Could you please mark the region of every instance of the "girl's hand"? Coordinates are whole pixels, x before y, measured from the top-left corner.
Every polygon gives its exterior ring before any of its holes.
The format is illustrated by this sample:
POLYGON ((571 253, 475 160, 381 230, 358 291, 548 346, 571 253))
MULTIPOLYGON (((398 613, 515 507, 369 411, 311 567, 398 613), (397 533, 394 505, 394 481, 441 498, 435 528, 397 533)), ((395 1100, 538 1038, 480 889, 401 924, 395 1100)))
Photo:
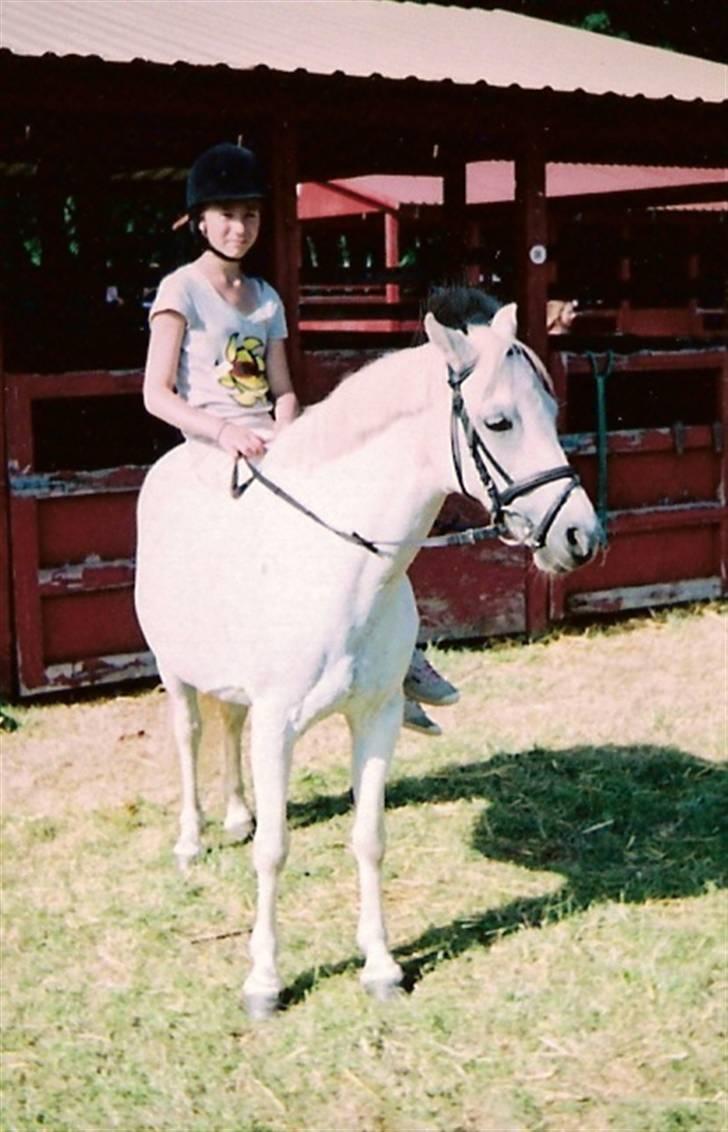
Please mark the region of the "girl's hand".
POLYGON ((223 450, 235 456, 240 455, 250 458, 262 456, 266 451, 266 443, 251 430, 231 421, 223 422, 218 431, 216 442, 223 450))

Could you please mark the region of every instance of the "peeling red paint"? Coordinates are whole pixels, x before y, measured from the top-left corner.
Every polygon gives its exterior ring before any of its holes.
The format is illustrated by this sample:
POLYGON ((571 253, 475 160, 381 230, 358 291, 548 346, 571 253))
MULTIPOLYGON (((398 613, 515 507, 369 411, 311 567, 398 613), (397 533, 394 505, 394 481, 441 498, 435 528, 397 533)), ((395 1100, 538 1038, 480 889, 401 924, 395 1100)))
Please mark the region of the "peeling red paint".
MULTIPOLYGON (((422 551, 410 571, 421 614, 423 636, 433 639, 474 638, 503 634, 539 632, 565 616, 593 615, 719 596, 728 584, 728 508, 725 503, 728 480, 724 440, 728 426, 728 368, 725 351, 700 351, 699 369, 715 373, 715 420, 681 426, 677 440, 674 428, 650 427, 613 430, 607 434, 609 527, 609 553, 574 574, 552 579, 536 572, 527 553, 491 539, 477 546, 422 551)), ((13 376, 8 408, 8 479, 1 484, 3 506, 10 517, 12 569, 1 604, 12 612, 12 654, 5 665, 5 682, 13 664, 18 688, 25 695, 149 676, 155 672, 133 612, 135 499, 147 469, 134 463, 94 470, 39 471, 35 465, 32 408, 34 398, 140 393, 141 374, 89 374, 13 376)), ((345 372, 372 358, 372 353, 341 351, 307 359, 310 400, 324 396, 345 372)), ((564 435, 563 444, 591 495, 595 498, 598 438, 593 431, 564 435)), ((617 359, 617 370, 641 365, 650 371, 674 370, 690 380, 690 355, 672 353, 617 359)), ((439 518, 437 533, 483 524, 483 512, 475 514, 461 497, 451 497, 439 518)), ((569 369, 589 375, 589 363, 585 357, 561 355, 553 378, 563 403, 569 369)))
POLYGON ((84 563, 54 567, 38 570, 38 586, 42 596, 80 591, 90 592, 115 588, 131 588, 134 583, 134 559, 122 561, 91 561, 87 559, 84 563))
POLYGON ((141 652, 136 654, 121 654, 105 657, 94 657, 80 662, 49 665, 45 670, 45 682, 41 685, 26 686, 21 684, 21 692, 29 695, 97 685, 117 683, 153 677, 157 674, 154 659, 150 652, 141 652))
POLYGON ((624 587, 607 590, 587 591, 572 595, 566 603, 570 613, 593 613, 606 614, 670 604, 708 600, 715 600, 721 596, 721 579, 717 577, 691 579, 686 581, 653 585, 624 587))
POLYGON ((139 490, 148 468, 131 465, 114 468, 89 471, 66 471, 50 473, 33 473, 29 471, 20 472, 15 461, 9 464, 10 475, 9 480, 10 494, 19 497, 28 497, 36 499, 71 495, 104 493, 139 490))

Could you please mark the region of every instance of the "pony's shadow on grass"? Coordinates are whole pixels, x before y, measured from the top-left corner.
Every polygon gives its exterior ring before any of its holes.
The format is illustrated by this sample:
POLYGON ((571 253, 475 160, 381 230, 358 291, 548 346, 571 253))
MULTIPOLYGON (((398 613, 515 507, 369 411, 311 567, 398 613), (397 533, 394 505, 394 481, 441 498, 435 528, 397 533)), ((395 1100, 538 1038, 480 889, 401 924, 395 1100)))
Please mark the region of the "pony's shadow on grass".
MULTIPOLYGON (((698 895, 710 885, 725 885, 728 876, 728 771, 670 747, 639 746, 631 747, 607 746, 497 755, 487 761, 448 767, 433 775, 396 779, 387 790, 387 809, 479 798, 485 803, 472 829, 472 844, 485 857, 563 876, 564 882, 555 893, 522 899, 429 929, 394 952, 405 971, 404 988, 411 990, 428 970, 475 947, 482 947, 525 926, 537 927, 606 901, 634 902, 698 895)), ((305 827, 349 810, 349 795, 342 794, 290 805, 291 824, 305 827)), ((356 967, 353 957, 335 966, 302 973, 285 994, 287 1005, 300 1001, 318 979, 356 967)))

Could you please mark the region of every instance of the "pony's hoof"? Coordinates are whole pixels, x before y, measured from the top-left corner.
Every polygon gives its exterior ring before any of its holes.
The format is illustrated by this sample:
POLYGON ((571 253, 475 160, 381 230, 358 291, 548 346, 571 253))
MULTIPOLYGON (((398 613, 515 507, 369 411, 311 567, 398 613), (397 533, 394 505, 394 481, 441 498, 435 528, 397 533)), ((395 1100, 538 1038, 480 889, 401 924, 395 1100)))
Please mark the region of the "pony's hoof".
POLYGON ((368 994, 379 1002, 386 1002, 398 997, 404 975, 402 969, 390 955, 371 958, 360 973, 360 982, 368 994))
POLYGON ((224 833, 227 840, 231 843, 244 843, 251 837, 254 831, 254 824, 251 818, 246 819, 240 819, 224 823, 224 833))
POLYGON ((175 846, 174 851, 174 855, 179 871, 184 874, 188 872, 191 866, 201 855, 201 846, 178 842, 175 846))
POLYGON ((272 1018, 277 1012, 279 1008, 279 998, 277 994, 250 993, 243 993, 243 999, 244 1005, 249 1018, 253 1021, 266 1021, 272 1018))
POLYGON ((378 1002, 383 1003, 392 1001, 400 997, 403 993, 400 983, 389 979, 375 979, 363 983, 364 988, 368 994, 378 1002))

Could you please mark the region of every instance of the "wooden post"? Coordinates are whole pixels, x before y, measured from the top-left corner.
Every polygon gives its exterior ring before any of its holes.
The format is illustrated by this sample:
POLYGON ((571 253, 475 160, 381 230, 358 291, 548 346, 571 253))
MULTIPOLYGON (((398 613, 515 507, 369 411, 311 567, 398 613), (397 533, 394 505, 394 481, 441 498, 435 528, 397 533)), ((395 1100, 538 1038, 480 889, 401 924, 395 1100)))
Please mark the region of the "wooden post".
POLYGON ((467 286, 477 287, 482 283, 481 264, 476 261, 476 251, 481 245, 481 225, 479 220, 468 219, 466 226, 465 242, 466 258, 464 269, 467 286))
POLYGON ((631 223, 627 217, 620 226, 619 233, 621 244, 619 266, 619 278, 620 290, 617 314, 616 328, 619 333, 629 327, 629 317, 632 303, 631 302, 632 264, 631 262, 632 230, 631 223))
POLYGON ((699 309, 700 273, 700 257, 697 249, 698 245, 695 217, 693 215, 687 227, 690 237, 690 242, 687 259, 687 272, 689 292, 687 299, 687 305, 690 312, 692 334, 703 334, 703 324, 699 309))
POLYGON ((548 235, 546 189, 545 183, 546 171, 545 153, 540 133, 527 136, 515 161, 516 265, 516 299, 518 306, 518 337, 528 344, 544 362, 548 361, 548 341, 546 327, 546 306, 548 295, 548 235))
POLYGON ((104 296, 103 284, 105 269, 103 236, 108 210, 108 174, 97 159, 75 170, 71 190, 76 200, 77 214, 77 231, 80 244, 79 255, 83 274, 90 277, 87 283, 89 294, 104 296))
POLYGON ((273 282, 280 294, 285 307, 288 325, 288 353, 294 384, 300 393, 299 384, 303 375, 299 323, 300 286, 299 282, 300 238, 297 214, 298 146, 297 130, 291 122, 278 122, 271 134, 275 139, 269 151, 269 170, 272 189, 271 241, 273 272, 273 282))
POLYGON ((467 215, 466 210, 466 163, 461 154, 446 154, 443 175, 443 228, 447 241, 443 263, 444 281, 453 284, 461 284, 466 282, 466 270, 465 259, 467 215))
MULTIPOLYGON (((540 131, 536 130, 526 138, 515 160, 516 286, 516 299, 518 306, 518 336, 534 350, 544 363, 548 364, 548 339, 546 325, 546 307, 548 295, 548 234, 545 154, 540 131)), ((547 577, 532 566, 526 573, 526 617, 528 634, 535 635, 545 631, 549 622, 549 587, 547 577)))
POLYGON ((7 471, 6 446, 6 376, 4 372, 2 349, 2 335, 0 331, 0 696, 11 697, 16 691, 13 620, 12 580, 9 505, 9 485, 7 471))
MULTIPOLYGON (((718 394, 719 402, 716 415, 720 423, 720 433, 722 440, 720 447, 720 480, 717 493, 718 499, 724 502, 728 497, 728 454, 726 450, 726 438, 728 438, 728 360, 724 353, 718 394)), ((724 596, 728 593, 728 520, 723 519, 720 526, 720 565, 721 591, 724 596)))
MULTIPOLYGON (((398 267, 400 255, 399 238, 399 219, 396 212, 384 211, 385 258, 385 266, 388 270, 398 267)), ((385 286, 385 300, 387 304, 397 304, 400 299, 400 288, 398 284, 393 282, 387 282, 385 286)))
MULTIPOLYGON (((58 318, 58 309, 62 305, 64 288, 68 277, 70 254, 64 220, 64 201, 68 191, 68 176, 65 166, 58 160, 48 157, 39 162, 37 182, 38 200, 38 219, 41 248, 41 258, 42 268, 39 281, 39 297, 43 320, 46 326, 52 326, 58 318)), ((48 350, 43 350, 44 365, 49 357, 48 350)))

